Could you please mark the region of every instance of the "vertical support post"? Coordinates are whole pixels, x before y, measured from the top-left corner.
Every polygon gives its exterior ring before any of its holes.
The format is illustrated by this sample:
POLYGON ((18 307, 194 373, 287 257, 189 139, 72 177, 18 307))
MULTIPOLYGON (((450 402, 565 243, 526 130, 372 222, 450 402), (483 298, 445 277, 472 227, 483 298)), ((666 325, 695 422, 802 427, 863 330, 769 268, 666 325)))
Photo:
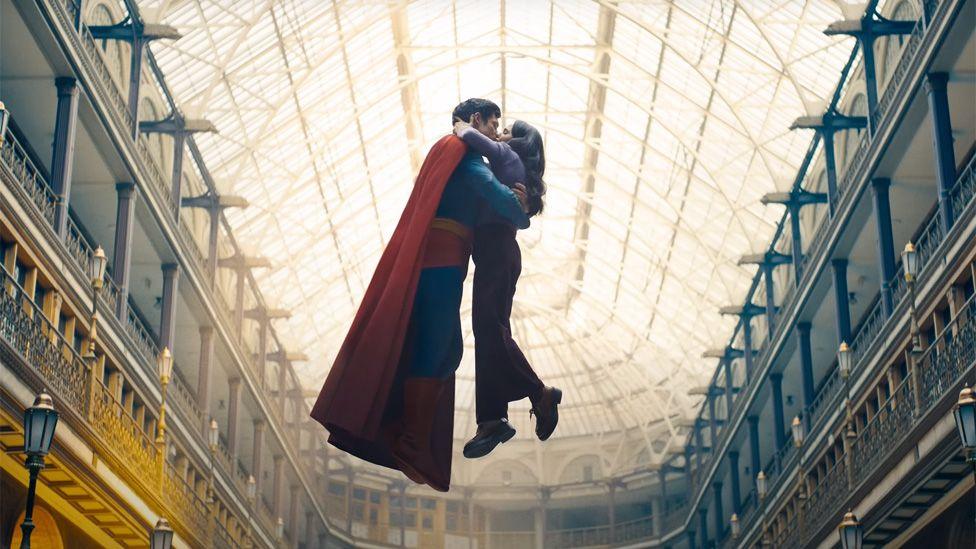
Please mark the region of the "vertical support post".
POLYGON ((212 326, 201 326, 199 330, 200 338, 200 351, 197 388, 197 404, 202 414, 204 422, 203 428, 205 433, 207 428, 207 424, 211 416, 210 412, 211 396, 212 367, 214 352, 214 331, 212 326))
POLYGON ((241 267, 236 270, 237 279, 236 283, 234 320, 238 338, 242 337, 243 332, 244 310, 245 278, 246 268, 241 267))
POLYGON ((262 455, 264 447, 264 439, 266 424, 262 419, 254 420, 254 429, 252 459, 252 472, 256 481, 258 495, 262 492, 263 479, 262 468, 262 455))
POLYGON ((290 485, 288 516, 288 528, 290 541, 292 547, 297 547, 298 543, 297 522, 299 514, 298 506, 299 502, 299 497, 302 493, 302 492, 297 485, 290 485))
POLYGON ((611 546, 615 543, 616 535, 615 537, 616 529, 616 508, 615 493, 616 487, 615 483, 612 481, 608 483, 608 504, 609 502, 608 511, 610 539, 611 546))
POLYGON ((702 455, 704 451, 704 446, 701 431, 700 421, 696 416, 695 421, 694 429, 695 445, 696 469, 701 475, 702 465, 702 455))
POLYGON ((743 337, 743 354, 746 371, 747 384, 753 379, 753 357, 751 315, 742 315, 743 337))
POLYGON ((741 492, 740 481, 739 458, 739 451, 731 451, 728 453, 731 483, 731 489, 733 512, 737 514, 741 513, 741 492))
POLYGON ((850 343, 851 329, 851 325, 847 276, 847 259, 837 258, 831 261, 833 280, 835 308, 835 315, 838 341, 838 345, 842 342, 846 342, 850 343))
POLYGON ((314 546, 315 534, 314 520, 315 514, 313 511, 309 510, 305 512, 305 548, 310 549, 314 546))
POLYGON ((256 365, 258 370, 258 383, 261 388, 265 388, 267 382, 266 379, 267 357, 269 319, 267 314, 263 314, 259 321, 258 345, 256 365))
MULTIPOLYGON (((229 455, 236 459, 238 454, 238 436, 240 420, 240 410, 241 382, 240 378, 233 377, 228 380, 229 388, 228 419, 228 439, 227 443, 229 455)), ((257 478, 256 472, 254 477, 257 478)))
POLYGON ((721 540, 725 528, 724 519, 724 513, 722 497, 722 482, 717 481, 712 483, 715 507, 715 512, 714 523, 716 531, 716 540, 721 540))
MULTIPOLYGON (((830 216, 835 215, 837 204, 837 181, 836 154, 834 142, 834 130, 827 128, 821 129, 821 136, 823 140, 823 147, 825 158, 825 169, 827 184, 828 207, 830 216)), ((794 254, 797 252, 794 247, 794 254)))
POLYGON ((881 281, 880 287, 883 311, 886 318, 891 316, 893 309, 891 282, 896 272, 889 196, 890 178, 876 178, 871 181, 872 194, 878 240, 879 273, 881 281))
POLYGON ((272 487, 272 507, 275 517, 282 517, 283 513, 284 477, 284 457, 278 453, 273 456, 272 487))
POLYGON ((930 73, 926 75, 925 87, 933 123, 933 138, 939 193, 938 198, 940 211, 942 218, 944 232, 947 234, 954 224, 954 215, 952 210, 950 192, 955 183, 956 168, 953 144, 952 129, 947 92, 948 73, 930 73))
POLYGON ((175 339, 176 313, 176 301, 179 273, 179 265, 174 263, 170 263, 162 265, 163 277, 162 302, 160 321, 160 335, 159 348, 168 347, 171 352, 175 354, 174 347, 175 339))
POLYGON ((662 516, 661 518, 662 507, 659 495, 651 498, 652 534, 653 538, 658 538, 661 536, 662 516))
POLYGON ((708 533, 707 516, 708 512, 707 507, 699 508, 699 528, 701 535, 701 547, 704 549, 709 548, 710 543, 708 533))
POLYGON ((119 299, 115 314, 121 321, 125 321, 131 274, 131 256, 136 194, 134 184, 130 182, 116 184, 117 208, 112 273, 113 278, 119 290, 119 299))
POLYGON ((218 248, 219 220, 220 208, 215 205, 207 209, 209 216, 208 251, 207 262, 206 266, 208 275, 211 281, 216 281, 216 275, 218 263, 218 248))
POLYGON ((771 383, 773 402, 774 420, 775 438, 777 451, 781 449, 786 443, 784 411, 782 393, 782 373, 770 373, 769 378, 771 383))
POLYGON ((129 114, 131 119, 130 136, 133 140, 137 140, 139 136, 139 126, 140 90, 142 70, 141 71, 145 42, 140 33, 136 33, 131 42, 131 52, 129 78, 128 99, 129 114))
POLYGON ((749 473, 754 477, 762 468, 761 462, 759 437, 758 428, 758 416, 748 416, 747 419, 749 430, 749 434, 751 461, 752 470, 749 473))
POLYGON ((732 359, 727 356, 722 359, 722 363, 725 373, 726 389, 725 396, 727 416, 727 421, 731 421, 733 413, 734 395, 734 382, 732 368, 732 359))
POLYGON ((811 333, 812 325, 808 322, 800 322, 796 324, 799 343, 800 360, 804 401, 804 410, 808 411, 815 398, 814 376, 813 371, 811 339, 811 333))
POLYGON ((287 390, 287 384, 288 362, 283 349, 279 351, 282 355, 281 360, 278 361, 278 401, 280 413, 283 419, 287 417, 285 413, 286 412, 287 390))
POLYGON ((182 193, 182 169, 185 146, 186 132, 179 129, 171 134, 174 142, 174 152, 172 169, 171 192, 172 201, 175 206, 174 214, 178 221, 180 216, 182 193))
POLYGON ((867 112, 867 120, 869 135, 873 136, 876 129, 873 115, 878 105, 876 66, 873 47, 875 40, 875 35, 869 31, 858 35, 858 39, 862 49, 863 67, 868 107, 867 112))
POLYGON ((693 450, 690 444, 685 446, 684 450, 685 464, 684 462, 685 473, 689 487, 691 484, 691 455, 693 450))
POLYGON ((775 264, 766 260, 761 266, 763 273, 764 284, 766 296, 765 297, 765 313, 767 325, 767 339, 771 341, 774 334, 776 320, 775 291, 775 286, 773 276, 773 272, 775 268, 775 264))
POLYGON ((709 385, 709 392, 707 399, 709 411, 709 425, 710 441, 709 443, 712 448, 716 447, 717 435, 717 429, 715 413, 715 398, 712 392, 713 388, 709 385))
POLYGON ((689 548, 691 549, 695 549, 697 547, 696 542, 696 538, 695 533, 693 530, 689 530, 686 532, 689 544, 689 548))
POLYGON ((800 204, 792 200, 788 205, 791 231, 791 254, 794 271, 794 280, 795 286, 799 286, 802 275, 802 263, 803 259, 802 244, 802 233, 800 223, 800 204))
POLYGON ((77 113, 79 96, 77 82, 74 78, 66 77, 55 78, 57 97, 51 168, 51 187, 56 201, 54 227, 56 233, 62 238, 66 235, 68 216, 68 207, 70 194, 77 123, 77 113))

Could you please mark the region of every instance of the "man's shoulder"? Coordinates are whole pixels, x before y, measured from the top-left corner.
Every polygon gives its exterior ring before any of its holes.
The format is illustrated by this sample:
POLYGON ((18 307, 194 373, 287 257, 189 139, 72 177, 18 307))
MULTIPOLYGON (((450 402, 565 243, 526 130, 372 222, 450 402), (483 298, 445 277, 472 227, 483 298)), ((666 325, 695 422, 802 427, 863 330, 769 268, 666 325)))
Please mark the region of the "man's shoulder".
POLYGON ((467 173, 478 172, 491 169, 485 162, 482 156, 474 152, 467 152, 461 159, 454 173, 467 173))

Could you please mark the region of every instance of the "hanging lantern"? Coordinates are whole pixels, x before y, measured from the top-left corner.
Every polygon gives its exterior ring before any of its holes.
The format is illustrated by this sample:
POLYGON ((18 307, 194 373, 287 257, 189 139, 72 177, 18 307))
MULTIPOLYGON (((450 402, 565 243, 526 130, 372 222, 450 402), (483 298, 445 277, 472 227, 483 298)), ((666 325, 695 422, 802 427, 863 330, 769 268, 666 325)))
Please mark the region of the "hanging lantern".
POLYGON ((976 449, 976 396, 974 396, 974 392, 970 387, 966 386, 960 391, 958 400, 954 408, 953 413, 958 432, 963 445, 968 450, 972 450, 976 449))
POLYGON ((762 470, 757 474, 756 483, 757 493, 760 500, 765 500, 767 493, 767 480, 766 476, 762 470))
POLYGON ((165 518, 160 518, 157 522, 152 532, 150 543, 151 549, 171 549, 174 535, 174 532, 165 518))
POLYGON ((158 372, 160 380, 163 384, 167 384, 169 382, 173 366, 173 359, 168 347, 164 347, 160 353, 157 362, 158 372))
POLYGON ((803 423, 799 417, 800 416, 795 416, 792 422, 791 427, 793 438, 794 443, 797 448, 800 448, 803 444, 805 436, 805 431, 803 423))
POLYGON ((738 539, 741 534, 741 526, 737 514, 733 513, 731 517, 730 522, 731 534, 733 539, 738 539))
POLYGON ((36 397, 32 406, 26 409, 24 413, 24 451, 28 456, 37 457, 45 457, 49 452, 60 413, 54 410, 51 397, 47 393, 43 392, 36 397))
POLYGON ((912 242, 908 242, 903 250, 901 255, 903 261, 904 277, 907 282, 913 282, 918 275, 919 260, 917 250, 912 242))
POLYGON ((849 511, 844 517, 838 528, 841 542, 843 549, 862 549, 863 535, 861 526, 853 512, 849 511))
POLYGON ((253 501, 256 497, 256 481, 253 475, 249 475, 247 482, 246 489, 248 499, 253 501))
POLYGON ((838 362, 839 372, 842 378, 846 379, 850 376, 852 369, 852 354, 850 348, 846 342, 842 342, 838 350, 838 362))
POLYGON ((217 421, 215 419, 211 419, 210 426, 208 434, 208 440, 211 450, 215 451, 218 445, 219 439, 219 430, 217 421))
POLYGON ((100 245, 94 252, 91 259, 90 270, 90 276, 93 287, 98 288, 102 287, 107 265, 107 258, 103 249, 100 245))

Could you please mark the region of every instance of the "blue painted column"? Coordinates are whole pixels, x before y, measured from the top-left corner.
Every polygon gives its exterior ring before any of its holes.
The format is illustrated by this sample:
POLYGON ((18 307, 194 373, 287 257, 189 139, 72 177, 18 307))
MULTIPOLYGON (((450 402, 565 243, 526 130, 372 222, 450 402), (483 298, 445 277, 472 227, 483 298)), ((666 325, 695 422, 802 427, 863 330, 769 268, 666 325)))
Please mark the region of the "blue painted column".
POLYGON ((708 549, 710 545, 708 533, 707 519, 708 511, 706 506, 699 509, 699 519, 700 517, 699 525, 701 545, 702 549, 708 549))
POLYGON ((696 540, 695 532, 693 530, 689 530, 686 532, 689 544, 689 548, 691 549, 695 549, 697 547, 696 540))
POLYGON ((138 32, 130 42, 130 62, 128 94, 128 107, 130 118, 130 128, 131 136, 134 140, 138 139, 139 127, 140 91, 142 71, 142 66, 146 41, 141 36, 142 32, 138 32))
POLYGON ((177 292, 179 273, 179 265, 172 263, 162 265, 163 277, 162 301, 160 323, 159 348, 167 347, 175 355, 174 349, 175 337, 177 292))
POLYGON ((871 181, 873 203, 878 240, 879 274, 881 281, 880 287, 883 311, 886 318, 892 314, 893 308, 891 282, 895 276, 896 269, 889 196, 890 178, 876 178, 871 181))
POLYGON ((125 322, 127 314, 127 301, 129 293, 133 226, 134 226, 135 201, 137 196, 134 183, 120 183, 116 185, 117 195, 117 210, 112 268, 112 277, 119 291, 119 298, 116 313, 117 318, 125 322))
POLYGON ((689 486, 691 483, 691 475, 692 477, 691 468, 691 457, 693 450, 692 446, 689 444, 684 447, 685 467, 685 473, 689 486))
POLYGON ((716 447, 717 435, 717 429, 715 413, 715 396, 714 392, 715 388, 709 386, 709 392, 707 400, 708 401, 709 417, 710 443, 710 447, 716 447))
POLYGON ((732 360, 729 356, 725 356, 722 360, 722 363, 725 373, 726 388, 725 397, 727 412, 727 417, 730 421, 733 415, 734 383, 732 368, 732 360))
POLYGON ((867 121, 869 134, 873 136, 876 129, 873 115, 878 105, 876 66, 873 48, 876 36, 869 31, 861 34, 858 36, 862 52, 864 77, 868 106, 867 121))
POLYGON ((928 73, 926 77, 925 87, 933 123, 933 138, 939 193, 939 207, 943 222, 943 229, 947 233, 954 223, 954 215, 952 210, 950 192, 955 183, 956 175, 956 168, 953 145, 952 130, 947 93, 948 74, 944 73, 928 73))
POLYGON ((794 280, 795 286, 799 286, 800 281, 802 277, 803 262, 802 239, 802 233, 800 223, 800 204, 793 202, 788 204, 791 232, 791 254, 794 270, 794 280))
POLYGON ((730 451, 728 454, 730 471, 731 485, 733 512, 737 514, 741 513, 741 494, 740 481, 739 458, 739 451, 730 451))
POLYGON ((181 209, 183 170, 183 162, 185 149, 186 131, 179 130, 172 133, 172 137, 174 142, 174 148, 171 178, 171 195, 174 206, 174 214, 177 220, 179 220, 181 209))
POLYGON ((753 355, 752 338, 751 315, 746 315, 742 317, 743 335, 743 354, 746 371, 746 375, 747 383, 753 379, 753 355))
POLYGON ((775 329, 776 316, 775 295, 775 286, 773 276, 773 272, 775 268, 775 264, 769 261, 765 261, 761 266, 763 274, 765 293, 765 313, 767 325, 767 339, 771 341, 773 337, 775 329))
POLYGON ((759 437, 758 428, 758 417, 754 416, 748 416, 747 419, 749 430, 749 434, 751 461, 752 469, 750 473, 753 478, 758 474, 762 467, 761 462, 759 437))
POLYGON ((666 500, 668 494, 667 487, 667 474, 665 469, 668 465, 664 465, 661 469, 658 470, 659 482, 661 489, 661 497, 666 500))
POLYGON ((835 315, 838 341, 838 345, 842 342, 846 342, 850 345, 851 328, 851 324, 847 278, 847 259, 838 258, 831 261, 833 280, 835 308, 835 315))
POLYGON ((702 467, 702 455, 704 451, 704 446, 701 431, 700 420, 696 417, 694 421, 695 422, 694 429, 695 447, 696 469, 697 471, 701 471, 702 467))
POLYGON ((828 208, 831 218, 835 215, 837 204, 837 180, 836 155, 834 141, 834 131, 831 129, 826 129, 821 132, 825 161, 825 170, 827 185, 828 208))
POLYGON ((769 378, 771 383, 773 403, 775 438, 777 451, 781 449, 786 443, 784 411, 782 393, 782 373, 770 373, 769 378))
POLYGON ((715 481, 712 486, 715 503, 715 512, 714 523, 716 530, 716 540, 721 540, 725 528, 724 519, 724 514, 722 496, 722 482, 715 481))
POLYGON ((815 398, 815 390, 812 358, 811 337, 811 324, 808 322, 798 322, 797 329, 803 390, 804 400, 804 409, 808 411, 815 398))
POLYGON ((57 90, 57 98, 51 167, 51 187, 55 200, 55 213, 54 230, 62 239, 66 234, 68 219, 68 207, 70 194, 77 123, 77 113, 79 96, 76 79, 68 77, 60 77, 55 79, 57 90))

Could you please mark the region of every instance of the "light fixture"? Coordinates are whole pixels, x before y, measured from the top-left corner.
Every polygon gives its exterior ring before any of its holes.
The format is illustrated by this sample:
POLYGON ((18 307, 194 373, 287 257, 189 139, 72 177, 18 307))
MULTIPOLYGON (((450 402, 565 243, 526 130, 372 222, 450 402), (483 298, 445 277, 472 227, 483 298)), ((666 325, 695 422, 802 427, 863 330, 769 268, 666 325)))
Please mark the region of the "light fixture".
POLYGON ((766 499, 767 493, 767 479, 764 471, 760 470, 756 477, 756 484, 757 494, 761 502, 766 499))
POLYGON ((737 514, 733 513, 731 516, 730 520, 731 534, 733 539, 738 539, 741 534, 741 528, 737 514))
POLYGON ((277 518, 275 533, 278 541, 282 540, 284 536, 284 522, 281 516, 277 518))
POLYGON ((256 497, 256 481, 253 475, 249 475, 247 481, 246 490, 248 499, 253 501, 256 497))
POLYGON ((799 416, 795 416, 792 422, 791 427, 793 438, 794 443, 795 447, 800 448, 803 444, 805 436, 805 431, 803 423, 799 416))
POLYGON ((863 535, 860 524, 851 510, 844 515, 843 520, 838 528, 841 544, 843 549, 861 549, 863 540, 863 535))
POLYGON ((6 110, 3 102, 0 102, 0 146, 4 142, 5 136, 7 129, 9 117, 9 111, 6 110))
POLYGON ((159 354, 157 361, 158 373, 161 383, 168 384, 172 373, 173 363, 173 359, 170 350, 165 346, 159 354))
POLYGON ((27 455, 25 465, 29 473, 29 478, 25 517, 21 525, 22 535, 21 548, 30 548, 30 538, 34 525, 32 517, 36 488, 36 483, 40 470, 44 468, 44 458, 49 452, 58 420, 59 414, 54 410, 52 398, 46 393, 42 391, 36 398, 32 406, 26 409, 24 413, 24 450, 27 455))
POLYGON ((217 421, 215 419, 211 419, 208 435, 208 440, 211 451, 213 452, 217 450, 219 439, 219 430, 217 421))
POLYGON ((958 432, 963 445, 966 449, 971 451, 976 450, 976 398, 973 391, 970 387, 966 386, 960 391, 958 400, 953 411, 955 421, 958 432))
POLYGON ((174 532, 166 519, 161 517, 157 522, 151 534, 150 545, 151 549, 171 549, 174 535, 174 532))
POLYGON ((841 343, 838 350, 838 362, 839 372, 842 378, 846 379, 850 376, 852 369, 852 355, 851 350, 846 341, 841 343))
POLYGON ((904 276, 906 282, 914 282, 914 281, 918 275, 918 253, 913 243, 909 241, 905 246, 901 254, 903 262, 904 276))
POLYGON ((107 265, 107 257, 102 247, 98 246, 92 255, 90 267, 90 276, 92 285, 96 288, 100 288, 102 287, 107 265))

